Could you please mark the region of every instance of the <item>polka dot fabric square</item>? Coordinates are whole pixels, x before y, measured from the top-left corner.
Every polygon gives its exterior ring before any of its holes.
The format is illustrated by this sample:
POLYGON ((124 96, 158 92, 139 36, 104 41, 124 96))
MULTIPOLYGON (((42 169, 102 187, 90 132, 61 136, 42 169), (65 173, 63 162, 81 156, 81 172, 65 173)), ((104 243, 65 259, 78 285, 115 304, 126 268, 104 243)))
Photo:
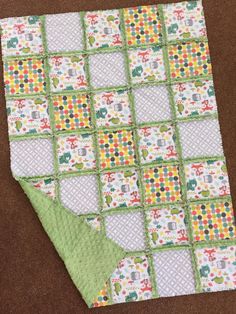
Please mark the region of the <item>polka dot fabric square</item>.
POLYGON ((143 174, 143 178, 145 193, 145 203, 151 205, 160 203, 171 202, 176 202, 180 201, 181 197, 180 184, 179 175, 179 171, 178 166, 172 165, 166 166, 158 166, 154 168, 145 169, 143 174))
POLYGON ((191 219, 192 223, 194 238, 195 241, 201 241, 218 240, 232 238, 236 237, 234 215, 232 205, 232 203, 227 201, 223 202, 215 202, 208 203, 192 204, 190 208, 191 219))
POLYGON ((182 42, 181 44, 171 45, 168 47, 168 51, 170 67, 171 77, 172 79, 193 77, 198 76, 211 75, 212 73, 211 63, 209 53, 209 48, 207 42, 182 42))
POLYGON ((100 158, 100 164, 101 168, 110 168, 118 166, 127 166, 135 164, 135 158, 136 158, 134 149, 134 145, 133 132, 130 130, 120 130, 116 131, 98 131, 98 139, 100 158))
POLYGON ((9 60, 4 63, 4 77, 5 91, 7 95, 27 94, 44 93, 46 85, 45 78, 44 66, 44 62, 42 59, 38 59, 34 58, 34 59, 13 60, 9 60))
POLYGON ((124 9, 124 15, 126 34, 127 40, 127 44, 131 46, 134 45, 150 44, 155 43, 161 43, 162 36, 161 31, 161 27, 157 5, 152 5, 150 6, 141 6, 130 8, 124 9))
POLYGON ((91 128, 90 104, 90 100, 88 95, 84 94, 78 95, 62 95, 54 96, 53 100, 53 104, 55 124, 55 130, 73 130, 81 128, 91 128))

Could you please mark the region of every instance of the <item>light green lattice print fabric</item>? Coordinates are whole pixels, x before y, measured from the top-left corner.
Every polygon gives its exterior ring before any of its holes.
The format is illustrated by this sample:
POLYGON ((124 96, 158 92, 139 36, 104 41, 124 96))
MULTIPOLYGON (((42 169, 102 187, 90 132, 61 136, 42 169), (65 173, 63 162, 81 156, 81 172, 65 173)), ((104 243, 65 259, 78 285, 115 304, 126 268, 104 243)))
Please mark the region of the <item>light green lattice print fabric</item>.
POLYGON ((162 297, 234 289, 236 285, 236 253, 235 226, 227 170, 222 146, 203 9, 201 1, 191 1, 163 5, 159 4, 112 10, 8 18, 1 20, 1 38, 4 67, 4 76, 11 155, 11 166, 13 174, 29 198, 50 238, 64 262, 73 281, 90 307, 162 297))

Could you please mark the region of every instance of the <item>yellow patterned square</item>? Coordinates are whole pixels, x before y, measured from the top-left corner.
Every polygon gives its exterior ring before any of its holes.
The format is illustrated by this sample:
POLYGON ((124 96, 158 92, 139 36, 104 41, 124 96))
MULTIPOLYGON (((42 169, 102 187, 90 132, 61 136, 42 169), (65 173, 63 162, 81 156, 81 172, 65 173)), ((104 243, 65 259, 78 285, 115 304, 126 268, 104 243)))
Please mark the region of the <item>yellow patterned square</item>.
POLYGON ((218 202, 194 204, 190 205, 190 211, 193 230, 194 240, 196 241, 200 241, 219 240, 236 237, 235 224, 232 203, 227 201, 225 202, 218 202))
POLYGON ((211 63, 210 59, 208 43, 206 42, 186 42, 184 43, 172 45, 168 47, 168 51, 170 67, 171 77, 172 79, 181 78, 193 77, 205 75, 211 75, 212 73, 211 63))
POLYGON ((26 94, 41 93, 45 91, 46 81, 45 83, 44 60, 33 58, 35 59, 13 60, 9 60, 4 63, 4 78, 5 90, 6 94, 14 95, 19 94, 26 94))
POLYGON ((175 202, 180 201, 181 197, 180 185, 179 176, 179 171, 178 166, 172 165, 168 165, 166 166, 158 166, 154 168, 145 169, 143 176, 144 180, 145 196, 145 203, 151 205, 159 203, 168 202, 175 202))
POLYGON ((94 300, 92 306, 93 307, 97 307, 106 306, 108 305, 110 300, 109 299, 108 287, 108 283, 105 283, 105 284, 104 288, 99 291, 98 295, 94 300))
POLYGON ((102 168, 111 168, 117 166, 124 166, 133 165, 135 162, 134 142, 133 137, 133 131, 129 130, 119 130, 115 131, 98 131, 98 137, 100 156, 100 164, 102 168))
POLYGON ((157 5, 151 5, 149 6, 141 6, 129 8, 124 9, 124 19, 126 32, 127 44, 130 45, 135 45, 155 43, 160 43, 162 36, 161 31, 161 27, 157 5))
POLYGON ((54 114, 55 126, 56 130, 74 130, 80 128, 91 128, 90 104, 90 100, 88 94, 82 94, 80 95, 61 95, 53 97, 53 104, 54 114))

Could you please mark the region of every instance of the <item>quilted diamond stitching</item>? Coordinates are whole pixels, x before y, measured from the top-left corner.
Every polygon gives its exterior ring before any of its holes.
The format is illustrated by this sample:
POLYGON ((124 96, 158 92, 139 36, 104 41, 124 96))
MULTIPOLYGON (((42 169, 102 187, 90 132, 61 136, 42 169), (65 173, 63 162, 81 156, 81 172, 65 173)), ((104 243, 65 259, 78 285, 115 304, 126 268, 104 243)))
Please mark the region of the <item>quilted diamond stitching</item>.
POLYGON ((144 225, 142 213, 139 212, 137 213, 117 214, 106 217, 105 221, 106 225, 106 232, 107 236, 113 240, 121 246, 128 251, 141 250, 145 249, 144 232, 144 225))
POLYGON ((222 146, 221 137, 218 120, 212 120, 208 119, 208 120, 188 122, 180 124, 180 134, 182 146, 183 154, 184 158, 189 157, 208 156, 212 156, 223 155, 223 151, 222 146))
POLYGON ((167 120, 171 118, 171 114, 169 102, 168 93, 166 86, 150 86, 141 88, 134 90, 135 107, 136 109, 137 120, 139 123, 144 122, 149 122, 156 121, 167 120))
POLYGON ((19 176, 35 176, 53 174, 53 157, 52 144, 50 140, 46 139, 32 139, 28 140, 14 141, 10 142, 11 156, 11 168, 14 175, 19 176))
POLYGON ((93 213, 98 212, 99 208, 98 207, 98 191, 97 187, 96 176, 92 175, 84 176, 73 177, 61 180, 60 185, 61 201, 63 205, 71 210, 77 214, 82 214, 93 213))
POLYGON ((47 42, 49 51, 66 51, 81 50, 83 49, 82 32, 82 28, 79 13, 64 14, 46 15, 46 20, 47 42))
POLYGON ((178 295, 190 294, 195 292, 193 273, 190 254, 188 250, 176 250, 174 251, 167 251, 159 252, 153 255, 154 261, 154 266, 156 275, 157 287, 159 293, 161 297, 173 296, 178 295))
POLYGON ((91 78, 92 85, 97 88, 104 87, 116 86, 125 85, 126 83, 124 57, 122 53, 117 52, 115 53, 109 53, 90 55, 89 59, 91 78))

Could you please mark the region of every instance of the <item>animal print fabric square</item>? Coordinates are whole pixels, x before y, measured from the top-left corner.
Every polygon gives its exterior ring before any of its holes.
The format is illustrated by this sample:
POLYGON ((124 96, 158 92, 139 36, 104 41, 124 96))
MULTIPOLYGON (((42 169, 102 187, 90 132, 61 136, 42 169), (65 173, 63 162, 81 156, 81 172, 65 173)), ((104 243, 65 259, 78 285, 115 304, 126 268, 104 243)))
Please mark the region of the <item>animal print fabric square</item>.
MULTIPOLYGON (((203 6, 201 0, 174 3, 142 5, 115 9, 5 18, 0 21, 5 90, 11 154, 11 169, 16 180, 25 180, 48 199, 72 213, 75 220, 82 218, 86 225, 96 233, 104 236, 124 251, 123 257, 100 287, 89 306, 97 307, 126 302, 146 300, 154 298, 232 289, 236 289, 236 235, 234 214, 226 163, 222 143, 203 6)), ((75 260, 75 270, 81 260, 75 260)))

